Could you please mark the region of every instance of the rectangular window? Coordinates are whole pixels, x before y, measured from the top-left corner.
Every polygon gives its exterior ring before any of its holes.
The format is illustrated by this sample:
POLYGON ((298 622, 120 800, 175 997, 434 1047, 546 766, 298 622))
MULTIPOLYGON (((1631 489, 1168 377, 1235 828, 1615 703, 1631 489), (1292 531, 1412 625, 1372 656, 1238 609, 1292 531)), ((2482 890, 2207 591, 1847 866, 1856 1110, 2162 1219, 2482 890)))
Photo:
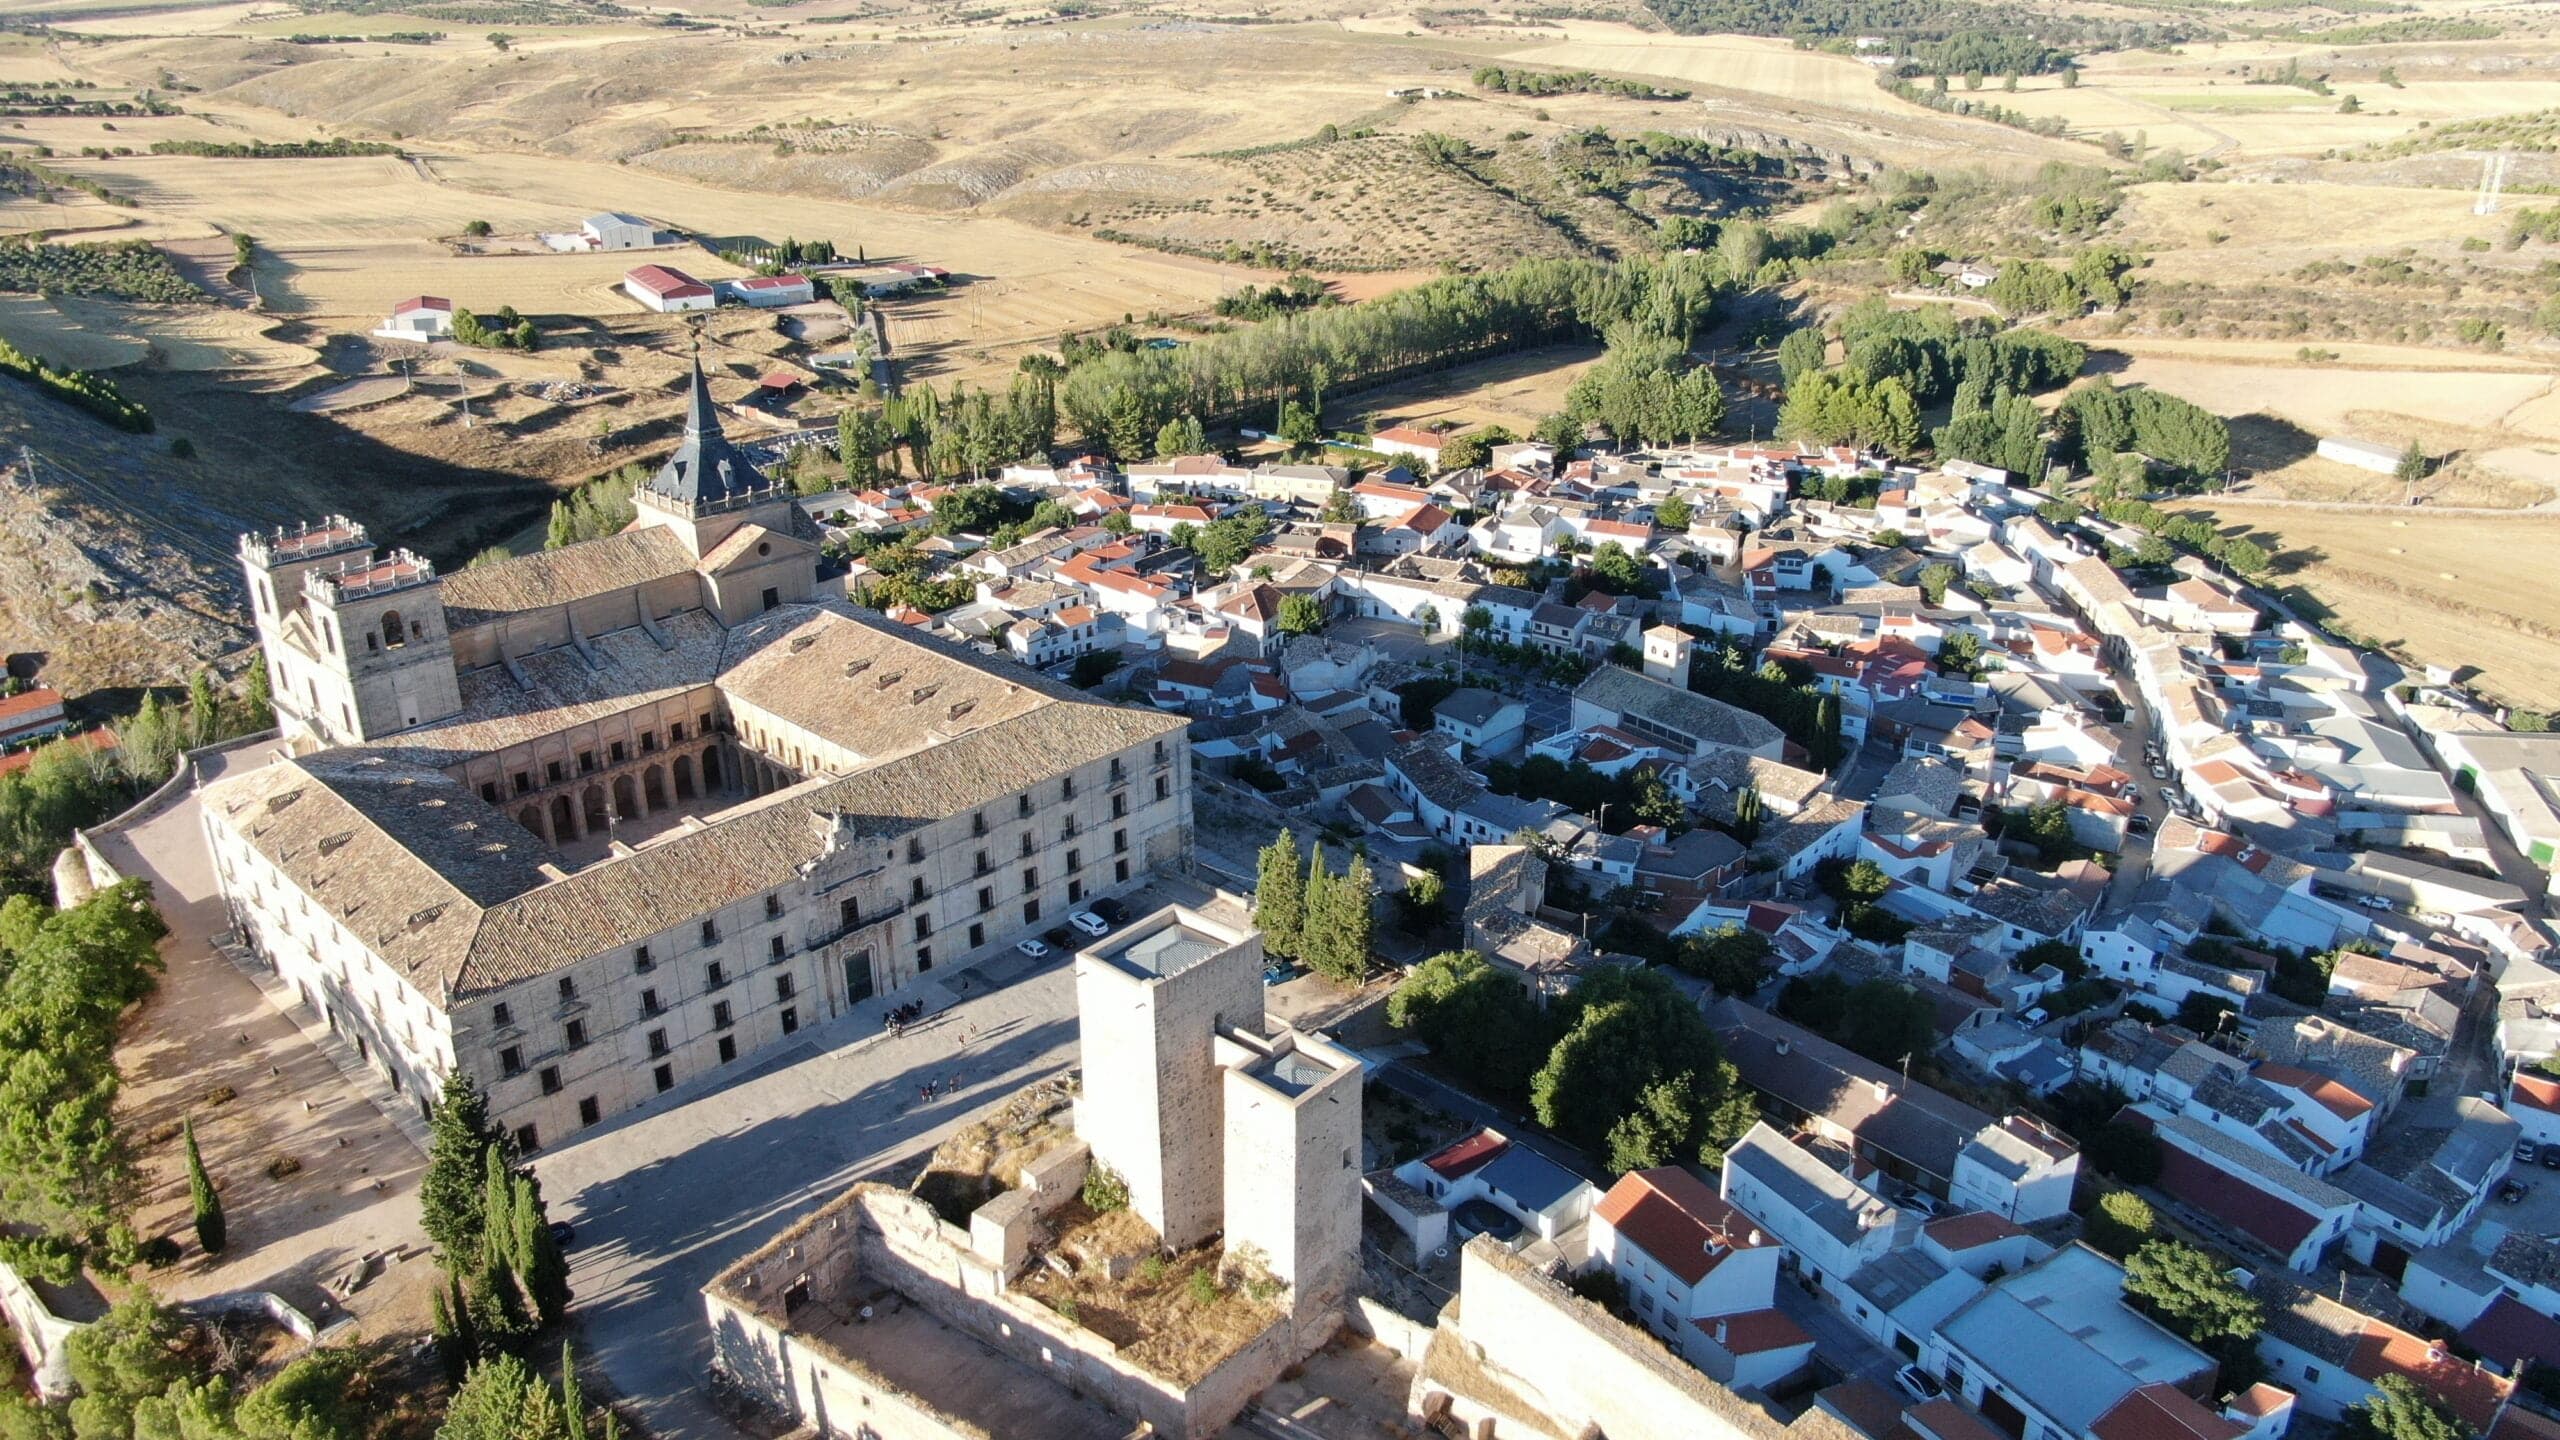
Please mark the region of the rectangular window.
POLYGON ((1168 776, 1157 775, 1154 782, 1155 800, 1162 801, 1170 798, 1170 780, 1168 776))
POLYGON ((800 1021, 795 1007, 786 1007, 780 1013, 780 1027, 783 1034, 788 1035, 796 1032, 800 1021))
POLYGON ((1124 818, 1128 812, 1126 793, 1116 793, 1112 795, 1111 817, 1115 819, 1124 818))
POLYGON ((573 1020, 568 1022, 564 1028, 564 1040, 567 1048, 574 1051, 585 1047, 588 1042, 587 1032, 583 1020, 573 1020))
POLYGON ((783 913, 783 903, 781 897, 777 894, 768 894, 764 901, 766 919, 780 919, 783 913))
POLYGON ((1036 852, 1036 843, 1035 838, 1030 832, 1024 832, 1020 838, 1020 857, 1027 859, 1032 857, 1036 852))
POLYGON ((1116 783, 1125 778, 1125 772, 1123 760, 1117 756, 1111 758, 1108 771, 1110 781, 1116 783))
POLYGON ((1039 873, 1037 867, 1026 867, 1022 872, 1022 884, 1025 891, 1036 891, 1039 887, 1039 873))
POLYGON ((654 960, 649 945, 638 946, 634 955, 634 973, 650 973, 654 968, 654 960))
POLYGON ((523 1070, 521 1051, 519 1047, 507 1047, 501 1051, 499 1057, 503 1076, 512 1077, 520 1075, 523 1070))
POLYGON ((574 1001, 577 997, 577 990, 574 977, 562 976, 556 981, 559 998, 563 1001, 574 1001))
POLYGON ((640 998, 641 1007, 644 1017, 655 1016, 661 1013, 663 1009, 658 992, 654 988, 642 990, 640 998))
POLYGON ((718 1058, 722 1064, 733 1062, 737 1054, 737 1046, 735 1036, 723 1035, 718 1040, 718 1058))
POLYGON ((1063 799, 1072 800, 1075 795, 1075 782, 1073 776, 1071 775, 1062 778, 1061 785, 1061 794, 1063 799))
POLYGON ((1030 818, 1033 813, 1033 802, 1027 792, 1017 797, 1017 813, 1019 818, 1030 818))
POLYGON ((1081 903, 1084 898, 1084 883, 1080 880, 1072 879, 1069 881, 1067 898, 1070 905, 1081 903))
POLYGON ((840 902, 839 910, 841 927, 848 930, 858 927, 861 921, 860 905, 858 899, 849 898, 840 902))
POLYGON ((778 962, 784 959, 786 955, 786 943, 784 937, 777 935, 769 938, 769 957, 771 961, 778 962))
POLYGON ((671 742, 682 742, 686 737, 686 723, 682 721, 675 721, 669 725, 669 734, 671 742))
POLYGON ((1115 883, 1126 883, 1130 877, 1130 867, 1127 859, 1115 860, 1115 883))
POLYGON ((927 899, 929 894, 926 881, 921 875, 912 878, 911 884, 911 903, 922 903, 927 899))
POLYGON ((781 603, 779 587, 765 587, 761 593, 761 608, 767 612, 778 607, 781 603))
POLYGON ((776 989, 777 999, 787 1001, 794 998, 796 994, 796 977, 786 974, 776 978, 776 989))
POLYGON ((1067 852, 1066 865, 1068 871, 1073 872, 1081 869, 1081 861, 1080 850, 1071 849, 1067 852))
POLYGON ((532 779, 530 772, 520 771, 514 774, 512 778, 515 793, 519 795, 527 793, 533 788, 532 779))
POLYGON ((924 858, 924 850, 921 838, 911 837, 907 847, 907 857, 908 863, 913 864, 921 863, 924 858))
POLYGON ((601 1118, 601 1108, 596 1096, 583 1097, 579 1103, 579 1115, 581 1125, 590 1127, 599 1123, 601 1118))
POLYGON ((975 852, 974 863, 974 873, 982 876, 990 873, 991 865, 988 853, 983 849, 975 852))
POLYGON ((706 966, 706 989, 713 990, 724 988, 727 983, 724 967, 717 961, 706 966))
POLYGON ((987 832, 987 821, 983 812, 978 812, 972 816, 972 835, 976 837, 983 837, 987 832))
POLYGON ((1025 923, 1036 923, 1040 916, 1040 903, 1037 898, 1024 901, 1023 908, 1023 916, 1025 923))
POLYGON ((579 750, 577 754, 577 764, 580 773, 592 773, 597 767, 595 753, 591 750, 579 750))
POLYGON ((1128 850, 1128 833, 1123 829, 1114 832, 1114 854, 1125 854, 1128 850))
POLYGON ((1166 763, 1168 756, 1168 751, 1166 742, 1159 740, 1153 744, 1153 762, 1160 765, 1166 763))
POLYGON ((659 1064, 652 1070, 657 1092, 663 1093, 673 1088, 675 1082, 671 1064, 659 1064))
POLYGON ((716 919, 705 919, 700 926, 700 943, 707 946, 717 943, 719 935, 716 919))
POLYGON ((497 1027, 504 1028, 513 1025, 511 1007, 507 1004, 502 1002, 494 1005, 492 1013, 493 1024, 497 1027))
POLYGON ((663 1028, 650 1030, 647 1035, 648 1053, 653 1057, 662 1057, 669 1053, 669 1044, 667 1033, 663 1028))
POLYGON ((558 783, 566 779, 566 771, 563 762, 556 760, 546 762, 545 771, 547 780, 551 783, 558 783))
POLYGON ((968 929, 968 947, 973 950, 980 947, 984 944, 984 925, 979 923, 972 923, 968 929))
POLYGON ((920 913, 913 917, 913 931, 915 940, 927 939, 932 933, 931 915, 920 913))
POLYGON ((533 1124, 518 1126, 514 1133, 516 1148, 519 1156, 531 1155, 539 1150, 538 1132, 533 1124))
POLYGON ((713 1024, 716 1029, 728 1029, 734 1024, 731 1004, 726 1001, 716 1002, 713 1011, 713 1024))
POLYGON ((546 1066, 539 1072, 539 1080, 541 1091, 544 1095, 556 1094, 563 1088, 561 1072, 557 1066, 546 1066))
POLYGON ((929 972, 933 965, 932 952, 930 946, 918 946, 916 952, 917 970, 919 974, 929 972))
POLYGON ((977 910, 981 913, 987 912, 993 908, 995 891, 992 887, 980 887, 977 892, 977 910))
POLYGON ((493 782, 483 782, 480 787, 480 793, 485 802, 495 804, 499 802, 500 798, 497 785, 493 782))
POLYGON ((622 763, 627 757, 627 748, 625 742, 618 740, 609 743, 608 754, 610 762, 617 764, 622 763))
POLYGON ((646 754, 655 753, 658 748, 658 738, 655 730, 641 732, 639 739, 641 753, 646 754))

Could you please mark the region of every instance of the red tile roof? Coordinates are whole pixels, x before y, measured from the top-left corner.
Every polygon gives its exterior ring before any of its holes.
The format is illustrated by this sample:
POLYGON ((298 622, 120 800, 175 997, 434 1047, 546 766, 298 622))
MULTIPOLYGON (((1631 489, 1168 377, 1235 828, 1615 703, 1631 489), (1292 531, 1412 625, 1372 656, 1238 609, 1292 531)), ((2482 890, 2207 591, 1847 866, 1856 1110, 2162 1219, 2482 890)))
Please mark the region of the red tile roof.
POLYGON ((1406 425, 1395 425, 1375 432, 1373 439, 1380 441, 1394 441, 1437 449, 1448 438, 1445 432, 1406 425))
POLYGON ((1627 1240, 1688 1285, 1695 1285, 1735 1250, 1774 1243, 1745 1215, 1684 1169, 1661 1167, 1623 1175, 1602 1199, 1595 1213, 1627 1240))
POLYGON ((2165 1382, 2153 1382, 2126 1395, 2091 1424, 2090 1433, 2095 1440, 2236 1440, 2248 1428, 2217 1414, 2165 1382))
POLYGON ((2503 1293, 2461 1332, 2461 1338, 2476 1351, 2505 1365, 2526 1357, 2548 1365, 2560 1365, 2560 1323, 2527 1307, 2513 1296, 2503 1293))
POLYGON ((2474 1430, 2486 1429, 2496 1416, 2500 1404, 2512 1389, 2512 1383, 2453 1356, 2441 1342, 2425 1340, 2378 1321, 2369 1321, 2346 1366, 2351 1373, 2370 1382, 2388 1374, 2400 1374, 2429 1394, 2474 1430))
POLYGON ((2013 1222, 1993 1212, 1977 1211, 1936 1220, 1924 1225, 1924 1234, 1948 1251, 1961 1251, 1976 1248, 2027 1233, 2013 1222))
POLYGON ((662 299, 711 295, 711 288, 687 274, 669 267, 652 264, 635 268, 626 274, 625 282, 637 285, 662 299))
POLYGON ((391 314, 398 315, 424 310, 452 312, 454 303, 448 298, 432 296, 419 296, 400 301, 393 306, 391 314))
POLYGON ((2253 1417, 2261 1417, 2274 1413, 2295 1399, 2292 1393, 2267 1382, 2260 1381, 2226 1403, 2228 1408, 2253 1417))
POLYGON ((0 699, 0 729, 8 728, 12 723, 59 711, 65 701, 62 693, 48 687, 34 687, 15 695, 0 699))
POLYGON ((1505 1137, 1488 1129, 1479 1130, 1422 1159, 1423 1164, 1444 1179, 1455 1180, 1470 1174, 1499 1157, 1511 1144, 1505 1137))
POLYGON ((2253 1073, 2268 1083, 2293 1089, 2308 1096, 2342 1119, 2353 1120, 2374 1109, 2372 1102, 2335 1080, 2293 1067, 2263 1063, 2253 1073))
MULTIPOLYGON (((2165 1191, 2268 1244, 2280 1255, 2289 1256, 2320 1223, 2319 1218, 2280 1197, 2199 1158, 2176 1145, 2163 1142, 2157 1147, 2163 1165, 2159 1184, 2165 1191)), ((2148 1119, 2135 1112, 2124 1117, 2149 1130, 2148 1119)))
POLYGON ((2520 1070, 2516 1074, 2511 1086, 2511 1098, 2530 1107, 2553 1113, 2560 1113, 2560 1081, 2520 1070))
MULTIPOLYGON (((120 742, 115 732, 103 725, 83 732, 61 737, 59 743, 76 746, 95 752, 113 751, 120 742)), ((29 769, 45 747, 31 746, 0 756, 0 776, 29 769)))
POLYGON ((1907 1409, 1904 1417, 1917 1433, 1939 1440, 2010 1440, 2006 1434, 1970 1408, 1951 1398, 1943 1397, 1907 1409))
POLYGON ((1724 1350, 1735 1355, 1748 1355, 1812 1344, 1812 1337, 1795 1322, 1776 1309, 1760 1310, 1694 1320, 1693 1324, 1724 1350))
POLYGON ((779 290, 810 286, 808 277, 798 274, 780 274, 771 276, 751 276, 732 282, 734 289, 756 291, 779 290))

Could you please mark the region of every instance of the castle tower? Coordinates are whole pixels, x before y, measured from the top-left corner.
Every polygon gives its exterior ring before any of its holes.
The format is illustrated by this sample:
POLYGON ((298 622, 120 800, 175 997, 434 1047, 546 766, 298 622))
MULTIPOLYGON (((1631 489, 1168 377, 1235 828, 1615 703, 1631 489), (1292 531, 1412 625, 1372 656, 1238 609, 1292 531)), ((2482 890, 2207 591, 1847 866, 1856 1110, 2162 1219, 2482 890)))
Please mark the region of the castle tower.
POLYGON ((377 555, 361 526, 339 515, 317 524, 241 538, 240 549, 280 726, 289 740, 312 746, 355 743, 449 716, 461 710, 458 678, 433 564, 406 549, 377 555))
POLYGON ((1687 634, 1668 624, 1659 624, 1642 633, 1642 672, 1649 678, 1686 689, 1689 679, 1693 642, 1687 634))
POLYGON ((728 441, 709 393, 697 353, 693 363, 683 436, 675 452, 634 494, 637 526, 665 526, 681 536, 697 560, 712 553, 734 532, 752 523, 788 535, 795 498, 791 486, 767 478, 745 454, 728 441))
POLYGON ((1263 1016, 1261 931, 1230 926, 1176 905, 1149 916, 1077 955, 1076 972, 1083 1088, 1076 1105, 1075 1127, 1095 1159, 1126 1181, 1133 1209, 1175 1250, 1198 1244, 1220 1231, 1224 1198, 1223 1092, 1217 1052, 1219 1030, 1260 1034, 1263 1016))
POLYGON ((1223 1177, 1226 1249, 1230 1257, 1251 1251, 1291 1290, 1290 1312, 1302 1322, 1343 1311, 1356 1289, 1361 1218, 1362 1066, 1354 1056, 1312 1037, 1285 1030, 1275 1036, 1229 1031, 1216 1044, 1225 1069, 1223 1177))

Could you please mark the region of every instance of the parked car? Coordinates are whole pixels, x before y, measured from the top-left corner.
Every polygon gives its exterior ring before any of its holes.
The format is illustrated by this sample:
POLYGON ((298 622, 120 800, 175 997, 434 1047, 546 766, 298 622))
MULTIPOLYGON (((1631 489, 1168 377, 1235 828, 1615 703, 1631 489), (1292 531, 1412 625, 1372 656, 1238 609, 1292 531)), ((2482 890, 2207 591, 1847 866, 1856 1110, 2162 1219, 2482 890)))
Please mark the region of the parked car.
POLYGON ((2560 1144, 2547 1144, 2541 1147, 2538 1157, 2539 1163, 2546 1169, 2560 1170, 2560 1144))
POLYGON ((2538 1149, 2535 1143, 2529 1139, 2520 1139, 2515 1146, 2515 1159, 2521 1163, 2534 1163, 2538 1158, 2538 1149))
POLYGON ((1050 952, 1050 947, 1040 939, 1030 938, 1018 942, 1015 948, 1022 954, 1033 959, 1045 958, 1050 952))
POLYGON ((1108 934, 1111 928, 1110 924, 1092 911, 1088 910, 1075 913, 1069 917, 1069 924, 1078 931, 1090 937, 1098 938, 1108 934))
POLYGON ((1072 949, 1075 944, 1075 936, 1073 931, 1064 924, 1047 930, 1041 937, 1052 949, 1072 949))
POLYGON ((1126 922, 1126 908, 1119 900, 1112 898, 1102 898, 1093 902, 1089 909, 1115 927, 1126 922))
POLYGON ((1923 1403, 1943 1397, 1944 1389, 1938 1380, 1915 1364, 1902 1366, 1895 1374, 1895 1381, 1898 1387, 1914 1401, 1923 1403))
POLYGON ((2530 1194, 2530 1185, 2510 1177, 2501 1183, 2498 1194, 2499 1201, 2510 1204, 2519 1203, 2530 1194))
POLYGON ((2128 833, 2135 836, 2146 836, 2152 832, 2152 822, 2148 816, 2137 813, 2129 818, 2127 824, 2128 833))
POLYGON ((2156 793, 2163 804, 2173 810, 2177 810, 2180 805, 2180 798, 2177 792, 2169 787, 2164 786, 2158 788, 2156 793))
POLYGON ((2379 911, 2388 911, 2395 908, 2392 901, 2379 895, 2363 895, 2356 898, 2355 902, 2359 907, 2379 911))
POLYGON ((2164 765, 2155 759, 2149 766, 2152 777, 2158 780, 2166 780, 2170 773, 2164 765))

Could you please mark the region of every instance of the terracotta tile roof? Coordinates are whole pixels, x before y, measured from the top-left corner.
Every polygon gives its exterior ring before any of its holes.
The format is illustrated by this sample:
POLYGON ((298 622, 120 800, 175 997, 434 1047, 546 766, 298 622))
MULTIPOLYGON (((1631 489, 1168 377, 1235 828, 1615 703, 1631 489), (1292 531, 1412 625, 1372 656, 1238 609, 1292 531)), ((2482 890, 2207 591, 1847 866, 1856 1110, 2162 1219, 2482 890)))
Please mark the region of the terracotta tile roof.
POLYGON ((2027 1233, 2012 1221, 1991 1211, 1977 1211, 1936 1220, 1923 1227, 1927 1237, 1949 1251, 1961 1251, 1976 1248, 2027 1233))
POLYGON ((58 711, 64 703, 64 697, 59 691, 46 687, 34 687, 15 695, 0 699, 0 728, 8 728, 12 723, 31 717, 58 711))
POLYGON ((441 590, 449 628, 459 630, 522 611, 558 607, 695 570, 696 561, 672 528, 649 526, 557 549, 540 551, 442 576, 441 590))
POLYGON ((2010 1440, 2005 1432, 1997 1428, 1976 1412, 1952 1398, 1942 1397, 1911 1408, 1905 1412, 1905 1419, 1936 1440, 2010 1440))
POLYGON ((1424 1158, 1423 1164, 1442 1178, 1452 1180, 1462 1178, 1498 1158, 1510 1145, 1508 1139, 1489 1129, 1479 1129, 1424 1158))
POLYGON ((2519 1069, 2515 1076, 2511 1088, 2511 1098, 2534 1109, 2560 1114, 2560 1081, 2519 1069))
POLYGON ((1661 1167, 1623 1175, 1603 1198, 1595 1211, 1626 1239, 1688 1285, 1695 1285, 1734 1251, 1776 1243, 1741 1212, 1684 1169, 1661 1167))
POLYGON ((2255 1075, 2268 1083, 2293 1089, 2308 1096, 2342 1119, 2353 1120, 2373 1110, 2372 1102, 2336 1080, 2294 1067, 2265 1062, 2257 1068, 2255 1075))
POLYGON ((2235 1440, 2247 1431, 2245 1426, 2214 1413, 2166 1382, 2154 1382, 2131 1392, 2091 1423, 2090 1432, 2094 1440, 2235 1440))
POLYGON ((1735 1355, 1754 1354, 1812 1344, 1812 1338, 1802 1327, 1775 1308, 1693 1320, 1693 1324, 1724 1350, 1735 1355))
POLYGON ((637 267, 627 273, 624 280, 664 299, 711 295, 712 289, 684 272, 665 266, 651 264, 637 267))
POLYGON ((2262 1417, 2273 1413, 2294 1400, 2293 1393, 2261 1380, 2227 1402, 2228 1408, 2253 1417, 2262 1417))
POLYGON ((2428 1341, 2377 1321, 2369 1321, 2346 1365, 2349 1372, 2371 1382, 2391 1373, 2406 1377, 2476 1431, 2489 1427, 2500 1405, 2513 1388, 2512 1383, 2453 1356, 2440 1341, 2428 1341))

